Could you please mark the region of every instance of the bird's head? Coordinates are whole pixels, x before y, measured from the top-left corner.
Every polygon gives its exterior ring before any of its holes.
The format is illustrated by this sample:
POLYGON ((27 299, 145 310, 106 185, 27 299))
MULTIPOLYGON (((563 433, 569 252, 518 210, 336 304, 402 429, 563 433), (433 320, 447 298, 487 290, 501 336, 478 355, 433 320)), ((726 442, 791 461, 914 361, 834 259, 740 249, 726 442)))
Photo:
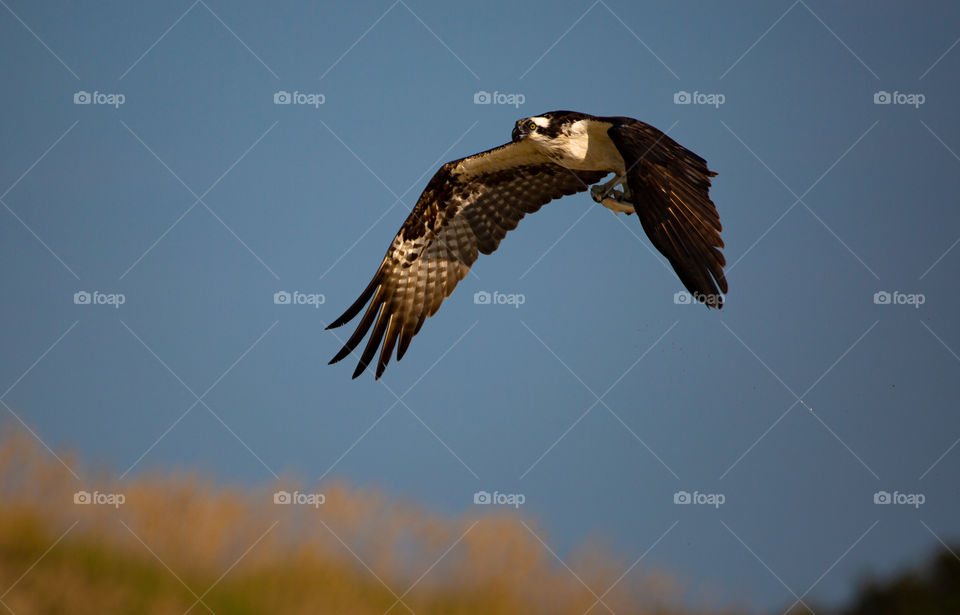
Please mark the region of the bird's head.
POLYGON ((552 111, 539 115, 521 119, 516 122, 512 134, 512 142, 528 140, 545 147, 551 148, 557 138, 567 138, 570 134, 570 130, 575 122, 592 117, 585 114, 568 111, 552 111))
POLYGON ((538 140, 545 135, 544 130, 549 127, 550 123, 549 119, 542 116, 537 116, 520 119, 516 122, 512 132, 512 141, 517 142, 532 137, 538 130, 542 131, 536 136, 538 140))

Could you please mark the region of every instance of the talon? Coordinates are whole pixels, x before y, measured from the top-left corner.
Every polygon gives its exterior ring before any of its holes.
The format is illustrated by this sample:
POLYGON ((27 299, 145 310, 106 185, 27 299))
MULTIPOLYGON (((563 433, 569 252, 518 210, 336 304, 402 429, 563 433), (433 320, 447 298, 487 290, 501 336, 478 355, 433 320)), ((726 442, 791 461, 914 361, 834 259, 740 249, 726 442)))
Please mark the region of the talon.
POLYGON ((590 187, 591 197, 596 201, 612 211, 616 214, 622 213, 629 214, 635 213, 635 209, 633 205, 630 201, 630 192, 626 182, 626 177, 617 175, 606 183, 590 187), (618 186, 622 186, 622 189, 618 190, 618 186))
POLYGON ((603 199, 605 195, 603 193, 604 191, 602 186, 597 185, 590 188, 590 194, 593 199, 598 203, 602 203, 603 199))
POLYGON ((593 187, 591 189, 591 196, 599 202, 602 199, 610 195, 618 185, 625 185, 626 178, 623 176, 617 175, 607 182, 593 187))

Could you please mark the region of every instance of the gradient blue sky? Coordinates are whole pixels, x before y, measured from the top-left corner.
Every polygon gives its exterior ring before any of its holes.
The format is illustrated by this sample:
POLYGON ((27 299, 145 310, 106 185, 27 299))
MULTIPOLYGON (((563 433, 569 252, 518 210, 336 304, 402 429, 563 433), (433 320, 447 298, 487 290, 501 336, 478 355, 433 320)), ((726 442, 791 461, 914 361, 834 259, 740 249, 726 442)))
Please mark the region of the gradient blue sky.
POLYGON ((0 13, 0 142, 0 280, 4 349, 0 357, 0 411, 54 448, 69 448, 125 474, 186 469, 249 485, 292 472, 314 489, 333 478, 385 490, 446 514, 477 512, 471 497, 478 490, 524 493, 523 514, 539 520, 543 540, 562 555, 589 536, 614 544, 628 561, 678 574, 697 604, 736 601, 767 610, 803 601, 840 601, 865 570, 891 571, 960 536, 960 421, 954 384, 960 376, 958 303, 960 152, 960 7, 953 3, 831 2, 496 2, 465 5, 408 0, 334 5, 293 2, 57 3, 4 0, 0 13), (354 364, 325 365, 349 332, 323 330, 361 291, 430 175, 440 163, 506 142, 516 118, 560 108, 643 119, 703 156, 718 173, 712 193, 724 225, 730 292, 723 312, 673 302, 681 284, 651 248, 635 218, 615 217, 583 195, 562 199, 522 222, 493 256, 483 257, 381 382, 349 379, 354 364), (673 504, 677 490, 725 495, 721 508, 673 504), (323 294, 320 308, 273 304, 278 290, 323 294), (873 504, 879 490, 924 494, 922 507, 873 504), (274 105, 277 90, 324 94, 322 106, 274 105), (124 294, 122 307, 75 305, 76 291, 124 294), (474 292, 522 293, 522 307, 476 305, 474 292), (121 107, 73 104, 80 91, 124 94, 121 107), (480 90, 524 95, 523 106, 473 104, 480 90), (922 106, 873 104, 877 91, 924 95, 922 106), (674 104, 678 91, 724 95, 721 106, 674 104), (922 306, 874 304, 878 291, 923 295, 922 306))

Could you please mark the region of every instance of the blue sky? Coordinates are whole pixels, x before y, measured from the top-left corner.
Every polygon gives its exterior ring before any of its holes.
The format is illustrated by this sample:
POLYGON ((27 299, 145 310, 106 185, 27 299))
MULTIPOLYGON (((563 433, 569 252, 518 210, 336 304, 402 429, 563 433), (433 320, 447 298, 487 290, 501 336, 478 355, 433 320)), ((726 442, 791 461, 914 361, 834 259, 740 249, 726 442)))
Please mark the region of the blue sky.
POLYGON ((219 2, 63 4, 6 0, 0 12, 1 81, 0 245, 4 352, 0 356, 0 411, 54 449, 69 448, 122 474, 190 470, 249 485, 291 472, 314 486, 333 479, 378 488, 446 514, 473 513, 476 490, 525 494, 520 514, 537 519, 558 555, 591 536, 615 545, 628 561, 677 574, 696 603, 737 601, 768 609, 803 601, 840 601, 864 571, 892 571, 959 537, 960 420, 953 383, 960 375, 960 324, 956 317, 960 227, 959 8, 951 3, 852 2, 488 3, 465 5, 411 1, 328 4, 219 2), (360 293, 432 172, 440 163, 504 143, 516 119, 554 109, 636 117, 657 126, 700 155, 719 173, 711 193, 723 220, 730 291, 722 313, 674 302, 681 284, 649 244, 635 218, 616 217, 583 195, 564 198, 523 221, 493 256, 483 257, 381 382, 349 379, 354 364, 325 365, 349 332, 323 330, 360 293), (723 495, 722 506, 674 504, 679 491, 723 495), (874 504, 879 491, 923 495, 922 506, 874 504), (523 295, 519 306, 474 304, 478 291, 523 295), (278 290, 319 296, 319 306, 274 304, 278 290), (273 104, 279 91, 301 94, 323 104, 273 104), (492 104, 473 104, 477 91, 501 94, 492 104), (123 305, 74 303, 78 291, 102 301, 123 305))

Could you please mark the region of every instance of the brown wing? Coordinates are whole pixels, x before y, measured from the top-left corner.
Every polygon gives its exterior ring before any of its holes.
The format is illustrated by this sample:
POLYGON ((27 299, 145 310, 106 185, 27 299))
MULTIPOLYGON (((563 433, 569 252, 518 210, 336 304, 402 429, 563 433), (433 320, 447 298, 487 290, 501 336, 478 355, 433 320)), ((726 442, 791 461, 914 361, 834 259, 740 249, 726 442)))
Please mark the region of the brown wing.
POLYGON ((370 302, 354 333, 329 363, 335 363, 352 353, 373 326, 372 331, 353 376, 358 377, 370 363, 378 347, 382 345, 375 378, 382 376, 396 345, 397 361, 401 359, 426 318, 435 314, 443 301, 466 275, 479 253, 492 253, 509 230, 514 229, 525 214, 534 212, 553 199, 583 191, 604 176, 603 172, 572 171, 550 162, 521 142, 512 143, 466 158, 443 165, 429 182, 410 215, 397 234, 373 278, 361 295, 328 329, 346 324, 370 302))
POLYGON ((710 178, 717 175, 709 170, 704 159, 678 144, 656 128, 629 118, 610 118, 615 120, 608 133, 623 157, 627 168, 627 182, 637 214, 646 233, 656 248, 667 258, 684 285, 696 299, 711 307, 721 308, 728 286, 723 270, 725 259, 720 250, 724 245, 720 235, 722 227, 717 210, 709 196, 710 178))

